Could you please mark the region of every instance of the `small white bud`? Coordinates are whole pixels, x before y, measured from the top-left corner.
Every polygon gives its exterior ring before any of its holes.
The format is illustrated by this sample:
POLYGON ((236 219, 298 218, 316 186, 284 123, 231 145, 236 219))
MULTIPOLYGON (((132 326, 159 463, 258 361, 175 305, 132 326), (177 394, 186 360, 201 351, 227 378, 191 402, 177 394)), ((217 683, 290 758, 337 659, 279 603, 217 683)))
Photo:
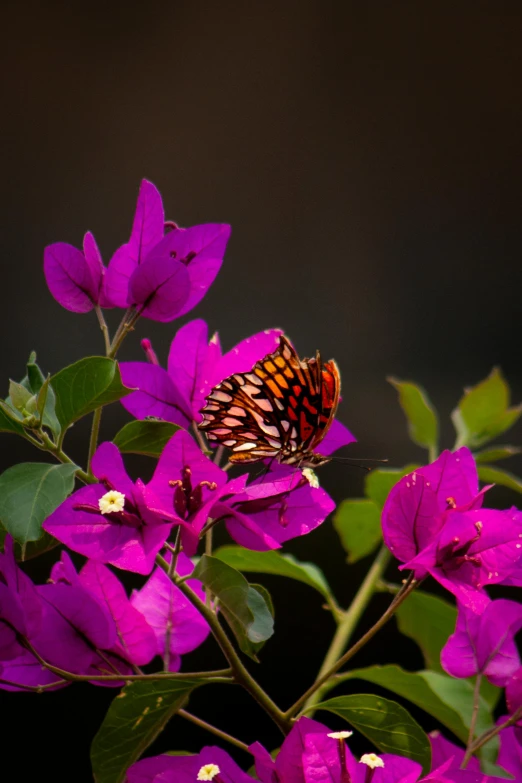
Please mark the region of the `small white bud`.
POLYGON ((385 766, 383 761, 380 757, 373 753, 365 754, 360 758, 360 763, 364 763, 372 769, 378 768, 382 768, 385 766))
POLYGON ((200 768, 197 777, 197 781, 212 781, 216 775, 220 773, 220 769, 218 765, 210 763, 212 764, 207 764, 200 768))
POLYGON ((351 731, 341 731, 337 732, 332 732, 327 735, 330 738, 337 739, 342 740, 340 739, 345 739, 351 736, 352 736, 353 732, 351 731))
POLYGON ((109 513, 122 511, 124 507, 125 497, 123 493, 113 490, 106 492, 99 500, 98 504, 102 514, 109 514, 109 513))
POLYGON ((311 487, 315 488, 319 488, 320 484, 317 476, 315 472, 310 468, 304 468, 302 472, 303 475, 307 480, 311 487))

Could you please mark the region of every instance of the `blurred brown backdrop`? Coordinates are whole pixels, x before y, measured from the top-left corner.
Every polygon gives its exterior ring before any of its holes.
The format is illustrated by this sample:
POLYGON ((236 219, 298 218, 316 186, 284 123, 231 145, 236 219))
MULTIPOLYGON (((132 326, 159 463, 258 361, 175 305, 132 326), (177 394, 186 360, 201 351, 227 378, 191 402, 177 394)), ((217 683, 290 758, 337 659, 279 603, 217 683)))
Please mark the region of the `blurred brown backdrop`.
MULTIPOLYGON (((36 349, 42 366, 51 372, 103 347, 94 316, 76 316, 61 309, 48 294, 42 274, 42 247, 59 239, 79 246, 85 229, 94 231, 107 263, 113 250, 128 237, 140 178, 149 177, 161 190, 169 217, 186 226, 209 221, 230 221, 234 232, 221 273, 206 299, 186 318, 204 317, 227 348, 253 331, 281 325, 305 356, 318 349, 338 360, 344 380, 340 416, 360 439, 352 454, 389 458, 393 465, 424 456, 407 442, 403 418, 384 376, 392 374, 421 381, 446 419, 464 387, 478 381, 499 363, 514 387, 517 402, 522 396, 520 352, 522 141, 522 8, 518 0, 378 3, 293 1, 257 3, 8 3, 3 6, 2 81, 2 229, 0 236, 3 305, 1 313, 3 395, 10 377, 21 378, 29 350, 36 349)), ((28 737, 36 743, 34 754, 17 755, 21 779, 30 779, 31 764, 57 780, 90 780, 86 748, 113 693, 85 687, 50 696, 0 694, 5 723, 4 742, 20 751, 28 737), (54 759, 53 743, 65 737, 67 762, 54 759)), ((319 665, 330 625, 314 596, 295 585, 269 580, 282 621, 279 635, 267 645, 262 680, 274 679, 283 704, 295 698, 319 665), (307 627, 297 656, 283 646, 307 627)), ((320 533, 289 548, 301 556, 319 558, 343 600, 348 600, 367 564, 347 573, 334 533, 325 526, 320 533)), ((198 694, 194 710, 209 716, 226 711, 223 722, 249 742, 259 737, 275 745, 278 737, 249 710, 249 701, 219 691, 211 702, 198 694)), ((322 469, 321 482, 338 499, 361 492, 361 475, 335 465, 322 469)), ((179 747, 196 750, 203 738, 179 720, 158 750, 179 747)), ((178 323, 165 326, 144 321, 136 334, 150 337, 163 359, 178 323)), ((0 460, 2 469, 20 459, 39 459, 21 443, 5 435, 0 460)), ((116 405, 104 415, 104 435, 110 437, 127 416, 116 405)), ((68 436, 73 455, 84 459, 86 427, 79 426, 68 436)), ((138 339, 127 341, 122 358, 141 358, 138 339)), ((364 660, 385 662, 382 643, 377 643, 364 660)), ((407 642, 400 642, 413 667, 421 663, 407 642)), ((451 428, 444 424, 445 445, 452 446, 451 428)), ((194 657, 190 664, 203 665, 206 653, 194 657)), ((497 491, 499 503, 517 499, 497 491)), ((43 579, 49 563, 35 568, 43 579)))

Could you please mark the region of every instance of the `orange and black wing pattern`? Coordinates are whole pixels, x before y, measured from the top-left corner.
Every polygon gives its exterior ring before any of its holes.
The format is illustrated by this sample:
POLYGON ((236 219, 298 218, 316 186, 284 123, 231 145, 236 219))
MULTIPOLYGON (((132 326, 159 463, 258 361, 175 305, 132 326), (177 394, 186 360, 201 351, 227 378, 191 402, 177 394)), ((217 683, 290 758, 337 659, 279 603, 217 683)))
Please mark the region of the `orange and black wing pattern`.
POLYGON ((340 379, 337 367, 333 359, 322 366, 319 353, 312 359, 300 360, 290 342, 282 335, 278 349, 257 362, 249 373, 235 373, 215 386, 207 398, 207 403, 202 410, 203 420, 199 426, 211 441, 216 441, 232 450, 230 461, 248 463, 271 457, 288 464, 304 464, 326 433, 335 415, 339 397, 340 379))

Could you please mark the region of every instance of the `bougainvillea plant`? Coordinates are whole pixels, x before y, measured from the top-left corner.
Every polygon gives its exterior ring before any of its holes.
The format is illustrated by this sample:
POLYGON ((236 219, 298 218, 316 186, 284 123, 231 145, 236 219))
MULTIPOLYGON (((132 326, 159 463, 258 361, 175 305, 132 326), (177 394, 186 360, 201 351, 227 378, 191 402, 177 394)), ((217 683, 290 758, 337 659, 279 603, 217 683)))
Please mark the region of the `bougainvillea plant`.
POLYGON ((11 381, 7 397, 0 401, 0 431, 21 437, 49 456, 46 462, 16 464, 0 475, 0 689, 44 693, 85 681, 118 691, 92 744, 91 763, 96 783, 248 783, 378 783, 522 781, 522 667, 515 636, 522 627, 522 604, 512 599, 522 584, 522 510, 490 508, 488 489, 496 483, 521 492, 522 480, 496 466, 519 450, 509 445, 487 445, 518 421, 522 407, 509 407, 509 387, 498 370, 463 395, 452 416, 457 436, 453 450, 438 451, 438 417, 426 394, 415 384, 390 378, 406 416, 412 441, 427 450, 426 464, 373 469, 366 477, 364 498, 334 503, 310 469, 356 438, 335 418, 340 382, 335 361, 299 360, 289 337, 277 328, 246 337, 225 354, 203 320, 190 320, 174 333, 166 368, 161 366, 149 339, 141 339, 144 361, 117 363, 117 351, 142 318, 168 323, 189 312, 203 298, 221 268, 230 232, 228 225, 212 224, 183 228, 165 218, 162 200, 154 184, 142 181, 131 234, 105 267, 93 235, 86 233, 82 249, 58 242, 44 249, 44 274, 52 296, 72 313, 96 312, 105 345, 105 355, 85 358, 47 377, 31 355, 22 381, 11 381), (305 583, 320 593, 337 626, 321 669, 293 705, 282 705, 257 681, 254 662, 263 662, 263 646, 277 628, 277 616, 266 588, 248 583, 244 573, 273 574, 305 583), (264 710, 281 732, 280 748, 265 748, 263 738, 249 745, 190 712, 191 693, 209 684, 242 686, 252 698, 252 710, 264 710), (349 608, 341 608, 321 570, 284 552, 286 542, 332 522, 351 563, 375 556, 349 608), (394 615, 400 631, 420 646, 426 669, 409 672, 393 664, 352 669, 350 662, 394 615), (147 755, 147 747, 175 714, 209 731, 209 744, 196 754, 147 755), (67 454, 67 430, 82 417, 92 418, 86 463, 78 466, 67 454), (108 442, 97 443, 103 407, 120 402, 133 418, 108 442), (56 561, 45 584, 35 585, 25 571, 25 560, 56 548, 56 561), (183 656, 214 638, 217 668, 193 672, 184 665, 183 656), (376 591, 389 593, 388 608, 366 633, 357 636, 357 624, 376 591), (130 476, 125 461, 128 453, 147 455, 157 461, 149 482, 130 476), (407 709, 408 702, 437 721, 443 730, 427 735, 407 709), (125 310, 118 328, 111 336, 103 313, 108 307, 125 310), (368 752, 356 758, 350 745, 353 733, 364 736, 368 752), (343 683, 354 679, 367 683, 364 692, 343 694, 343 683), (233 542, 215 549, 212 535, 219 525, 233 542), (129 596, 120 578, 127 570, 140 585, 129 596), (247 772, 237 764, 236 748, 251 756, 247 772), (335 729, 314 719, 315 712, 335 717, 335 729), (384 581, 385 569, 395 560, 395 582, 384 581), (428 592, 433 579, 446 598, 428 592), (510 598, 500 596, 498 585, 510 586, 510 598), (373 693, 374 686, 387 690, 389 698, 373 693))

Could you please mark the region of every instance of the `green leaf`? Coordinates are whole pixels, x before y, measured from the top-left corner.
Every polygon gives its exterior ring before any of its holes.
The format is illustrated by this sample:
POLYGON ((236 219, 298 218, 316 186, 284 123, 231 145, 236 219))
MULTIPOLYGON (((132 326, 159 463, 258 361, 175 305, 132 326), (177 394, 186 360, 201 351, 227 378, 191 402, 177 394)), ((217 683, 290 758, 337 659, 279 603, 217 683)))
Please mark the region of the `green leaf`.
POLYGON ((390 491, 401 478, 417 469, 419 465, 413 464, 409 464, 403 468, 395 469, 391 468, 377 469, 372 470, 365 478, 365 494, 367 498, 373 501, 382 510, 390 491))
POLYGON ((522 479, 507 471, 488 465, 482 464, 478 464, 477 467, 478 474, 481 481, 487 484, 491 484, 492 483, 507 487, 517 492, 522 493, 522 479))
POLYGON ((427 735, 407 711, 397 703, 371 694, 358 694, 354 695, 336 697, 316 705, 315 709, 321 709, 329 711, 340 716, 370 741, 382 752, 405 756, 422 764, 424 774, 429 773, 431 762, 431 747, 427 735))
POLYGON ((494 368, 491 374, 484 380, 474 387, 466 390, 457 407, 452 413, 452 420, 457 433, 457 446, 467 445, 471 448, 476 448, 491 440, 509 429, 518 419, 522 412, 522 405, 509 408, 510 396, 510 389, 498 368, 494 368))
POLYGON ((24 429, 15 413, 5 401, 0 401, 0 431, 7 432, 12 432, 24 436, 24 429))
POLYGON ((262 595, 248 583, 241 573, 216 557, 203 555, 194 569, 193 577, 200 580, 211 593, 218 598, 221 610, 238 641, 240 648, 253 659, 257 661, 256 654, 258 647, 253 648, 251 644, 257 645, 265 641, 273 635, 273 619, 270 609, 262 595))
POLYGON ((22 382, 23 386, 26 383, 33 394, 38 394, 46 379, 45 375, 36 363, 36 353, 32 351, 27 364, 27 375, 22 382))
MULTIPOLYGON (((340 676, 339 680, 361 679, 388 689, 397 695, 420 707, 450 730, 462 741, 466 744, 473 710, 473 684, 467 680, 457 680, 445 674, 429 671, 409 672, 396 665, 385 665, 353 670, 340 676)), ((477 723, 477 734, 481 733, 493 725, 492 715, 486 702, 480 699, 477 723)))
POLYGON ((438 441, 438 420, 436 412, 425 392, 416 384, 389 377, 388 380, 399 393, 399 402, 406 416, 408 423, 408 430, 411 440, 418 445, 431 449, 436 450, 438 441))
POLYGON ((247 550, 239 546, 229 545, 220 548, 214 552, 214 556, 239 571, 270 574, 285 576, 304 583, 317 590, 326 598, 330 597, 331 591, 321 570, 312 563, 299 561, 290 554, 282 554, 276 551, 258 552, 247 550))
POLYGON ((74 476, 77 466, 68 464, 58 465, 51 465, 43 463, 22 463, 8 469, 0 475, 0 519, 4 527, 16 541, 23 545, 30 541, 37 541, 42 534, 41 524, 63 501, 71 493, 74 486, 74 476))
POLYGON ((122 383, 118 365, 115 360, 104 357, 87 357, 63 369, 51 378, 51 383, 56 396, 56 414, 63 430, 69 427, 72 423, 98 408, 118 400, 131 393, 133 389, 127 389, 122 383))
MULTIPOLYGON (((487 775, 514 781, 514 778, 504 769, 500 767, 496 764, 486 759, 481 759, 481 765, 482 771, 487 775)), ((491 743, 486 743, 487 746, 491 743)))
MULTIPOLYGON (((23 546, 14 541, 14 553, 17 561, 26 561, 39 556, 44 553, 53 549, 61 543, 52 536, 46 532, 43 532, 40 538, 36 541, 28 542, 23 546)), ((4 543, 7 532, 0 524, 0 551, 4 551, 4 543)))
POLYGON ((9 399, 12 406, 17 410, 21 412, 25 411, 27 405, 33 396, 31 391, 21 384, 11 380, 9 386, 9 399))
POLYGON ((477 452, 473 455, 477 463, 487 463, 499 461, 506 459, 514 455, 521 453, 522 449, 514 446, 506 445, 499 445, 499 446, 477 452))
POLYGON ((61 427, 55 412, 56 402, 55 394, 50 384, 50 375, 44 381, 37 394, 37 399, 36 403, 39 416, 43 424, 48 427, 57 439, 61 432, 61 427))
POLYGON ((172 679, 174 680, 138 681, 128 684, 113 701, 98 732, 94 738, 91 748, 91 761, 95 783, 121 783, 125 780, 126 771, 141 755, 160 733, 170 718, 183 707, 193 689, 201 685, 203 681, 172 679))
POLYGON ((360 499, 362 500, 344 500, 338 506, 333 517, 333 525, 339 536, 342 544, 348 555, 347 562, 354 563, 373 552, 381 542, 382 538, 381 521, 380 523, 381 512, 378 506, 371 500, 360 499))
MULTIPOLYGON (((503 693, 503 689, 493 685, 485 678, 483 678, 481 683, 480 692, 481 696, 487 704, 490 710, 493 711, 498 703, 503 693)), ((475 677, 470 679, 474 684, 475 677)))
POLYGON ((397 609, 395 615, 400 633, 414 640, 421 649, 426 667, 438 672, 443 672, 440 662, 440 654, 449 637, 455 630, 457 611, 453 605, 438 597, 421 591, 414 591, 397 609))
POLYGON ((114 443, 122 453, 135 453, 147 455, 153 457, 159 457, 166 444, 174 434, 180 427, 172 423, 158 420, 137 420, 128 423, 117 433, 113 440, 114 443))

